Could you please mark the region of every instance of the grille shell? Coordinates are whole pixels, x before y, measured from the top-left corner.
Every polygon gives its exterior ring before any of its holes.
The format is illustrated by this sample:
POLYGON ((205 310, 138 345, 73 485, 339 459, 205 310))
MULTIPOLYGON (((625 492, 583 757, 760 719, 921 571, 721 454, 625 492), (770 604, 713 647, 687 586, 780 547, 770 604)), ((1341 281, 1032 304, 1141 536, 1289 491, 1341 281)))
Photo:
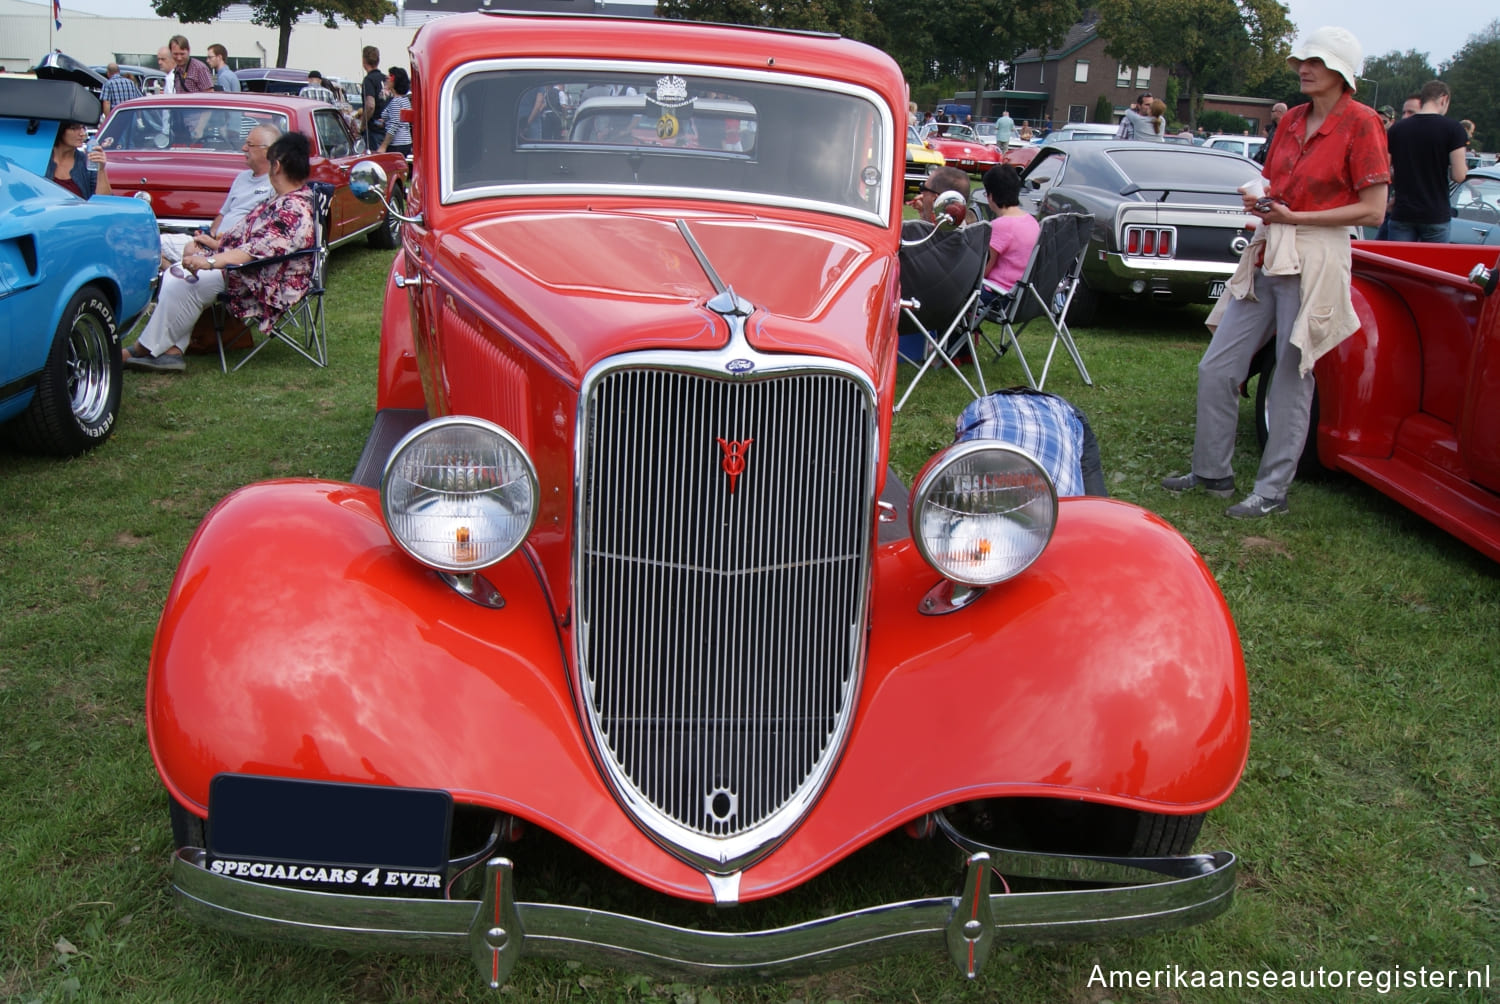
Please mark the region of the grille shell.
POLYGON ((691 862, 718 873, 742 866, 793 828, 821 788, 847 733, 863 658, 873 517, 876 421, 873 389, 861 374, 819 361, 763 356, 753 376, 731 376, 695 355, 656 355, 619 361, 589 375, 580 419, 576 598, 579 693, 599 756, 616 794, 647 830, 691 862), (742 473, 730 478, 735 450, 743 461, 742 473))

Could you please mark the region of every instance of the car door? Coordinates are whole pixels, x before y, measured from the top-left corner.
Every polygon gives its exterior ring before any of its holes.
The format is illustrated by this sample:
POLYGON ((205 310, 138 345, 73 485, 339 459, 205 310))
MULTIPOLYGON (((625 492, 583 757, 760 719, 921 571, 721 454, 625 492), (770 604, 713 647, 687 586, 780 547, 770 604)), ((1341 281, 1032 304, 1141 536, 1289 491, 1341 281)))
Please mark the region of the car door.
POLYGON ((335 107, 316 108, 312 114, 320 156, 314 158, 313 179, 333 183, 334 195, 328 234, 330 241, 337 242, 379 222, 384 211, 379 203, 365 204, 354 196, 349 185, 349 171, 363 157, 356 143, 357 139, 335 107))
POLYGON ((1500 245, 1500 179, 1471 174, 1467 180, 1453 186, 1450 195, 1450 202, 1453 218, 1450 225, 1450 243, 1500 245))

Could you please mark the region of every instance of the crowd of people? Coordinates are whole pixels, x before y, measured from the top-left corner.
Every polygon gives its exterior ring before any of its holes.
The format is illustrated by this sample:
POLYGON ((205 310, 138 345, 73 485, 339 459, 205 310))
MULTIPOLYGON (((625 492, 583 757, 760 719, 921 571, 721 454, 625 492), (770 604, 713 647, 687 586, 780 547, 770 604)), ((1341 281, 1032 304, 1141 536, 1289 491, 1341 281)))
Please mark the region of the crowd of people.
MULTIPOLYGON (((182 373, 186 368, 184 354, 200 314, 226 291, 231 313, 249 324, 266 324, 305 294, 311 283, 312 261, 298 258, 253 271, 225 268, 312 247, 315 231, 315 200, 307 184, 311 146, 307 136, 262 124, 248 131, 241 147, 247 167, 234 178, 221 209, 207 228, 192 234, 164 233, 160 236, 162 270, 157 300, 136 342, 121 349, 126 369, 182 373)), ((366 141, 366 149, 411 154, 410 99, 410 76, 403 66, 379 70, 379 49, 365 45, 361 56, 367 72, 362 87, 363 104, 354 114, 354 125, 366 141)), ((59 124, 46 174, 59 185, 85 199, 111 193, 106 149, 88 143, 92 123, 68 121, 59 124)), ((206 63, 193 57, 188 39, 175 34, 156 56, 165 77, 162 94, 178 94, 242 90, 224 45, 210 44, 206 63)), ((111 62, 100 95, 104 115, 121 102, 143 97, 137 85, 111 62)), ((330 93, 319 70, 310 71, 301 95, 320 98, 330 93)))

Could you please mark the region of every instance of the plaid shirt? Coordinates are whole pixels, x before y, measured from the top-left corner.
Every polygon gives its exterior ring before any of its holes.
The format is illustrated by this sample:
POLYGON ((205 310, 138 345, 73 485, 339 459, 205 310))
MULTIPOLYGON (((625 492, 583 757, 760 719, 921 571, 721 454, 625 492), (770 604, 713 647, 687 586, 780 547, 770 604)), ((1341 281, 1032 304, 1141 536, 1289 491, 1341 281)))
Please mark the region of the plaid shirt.
POLYGON ((116 74, 105 81, 101 88, 100 95, 101 99, 110 103, 111 108, 124 101, 144 96, 131 79, 121 74, 116 74))
POLYGON ((1024 450, 1040 463, 1052 479, 1059 497, 1085 495, 1082 467, 1084 435, 1083 426, 1070 403, 1056 395, 1019 388, 994 392, 975 401, 966 407, 957 420, 956 441, 983 439, 999 440, 1024 450))

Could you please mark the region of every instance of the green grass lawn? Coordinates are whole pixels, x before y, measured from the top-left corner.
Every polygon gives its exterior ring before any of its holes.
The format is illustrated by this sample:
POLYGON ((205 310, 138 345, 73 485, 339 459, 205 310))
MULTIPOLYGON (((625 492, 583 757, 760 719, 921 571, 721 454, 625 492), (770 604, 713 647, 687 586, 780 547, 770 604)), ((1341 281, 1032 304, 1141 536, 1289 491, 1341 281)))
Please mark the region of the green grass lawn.
MULTIPOLYGON (((905 956, 790 983, 695 986, 584 966, 522 962, 501 995, 515 1001, 803 1002, 1393 1000, 1420 1002, 1500 1000, 1500 567, 1352 479, 1338 476, 1293 485, 1290 515, 1245 525, 1222 518, 1223 501, 1161 492, 1159 477, 1185 468, 1191 446, 1195 365, 1207 339, 1201 308, 1120 310, 1077 338, 1097 385, 1086 389, 1065 357, 1047 384, 1085 408, 1099 437, 1111 492, 1171 520, 1203 554, 1235 614, 1249 668, 1254 733, 1248 771, 1234 796, 1210 817, 1198 847, 1233 849, 1242 859, 1238 897, 1227 916, 1183 932, 1089 945, 1001 948, 976 983, 965 983, 941 956, 905 956), (1490 989, 1327 990, 1112 989, 1089 983, 1094 970, 1304 971, 1451 969, 1488 967, 1490 989)), ((59 463, 0 450, 0 1001, 454 1001, 487 997, 468 960, 346 955, 241 941, 193 928, 174 911, 166 874, 171 845, 164 795, 150 762, 143 719, 144 679, 155 623, 178 560, 196 524, 220 497, 242 484, 278 476, 348 477, 372 418, 380 303, 389 253, 350 248, 333 253, 329 368, 319 371, 275 345, 230 378, 208 357, 193 357, 186 377, 128 373, 119 428, 95 454, 59 463)), ((950 436, 964 397, 951 373, 927 378, 896 423, 895 467, 908 479, 950 436)), ((913 883, 899 868, 850 866, 826 878, 807 897, 829 910, 946 891, 913 883)), ((1242 486, 1251 483, 1257 455, 1246 403, 1236 467, 1242 486)), ((562 859, 551 878, 580 886, 610 879, 562 859)), ((1020 383, 1020 368, 1009 357, 987 367, 991 387, 1020 383)), ((1028 355, 1038 365, 1046 344, 1030 337, 1028 355)))

